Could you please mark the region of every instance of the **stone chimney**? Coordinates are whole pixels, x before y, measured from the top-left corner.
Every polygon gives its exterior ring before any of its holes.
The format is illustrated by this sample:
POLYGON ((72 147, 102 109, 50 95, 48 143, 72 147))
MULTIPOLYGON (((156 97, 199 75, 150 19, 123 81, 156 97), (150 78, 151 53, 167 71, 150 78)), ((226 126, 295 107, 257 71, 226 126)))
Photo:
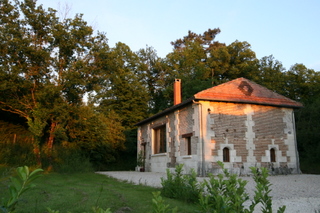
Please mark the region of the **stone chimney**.
POLYGON ((174 105, 180 104, 181 102, 181 79, 175 79, 174 82, 174 86, 173 90, 174 94, 174 105))

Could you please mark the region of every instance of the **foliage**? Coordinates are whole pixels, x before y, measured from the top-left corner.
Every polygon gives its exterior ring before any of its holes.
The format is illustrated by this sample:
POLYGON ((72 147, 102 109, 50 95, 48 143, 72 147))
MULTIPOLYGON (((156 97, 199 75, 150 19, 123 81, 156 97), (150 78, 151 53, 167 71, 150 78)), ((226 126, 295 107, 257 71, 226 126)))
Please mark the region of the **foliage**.
POLYGON ((147 109, 148 97, 146 88, 142 85, 142 78, 137 74, 139 66, 139 59, 138 55, 131 51, 129 47, 123 43, 119 42, 116 47, 112 48, 108 54, 108 59, 103 61, 109 65, 108 70, 104 70, 102 76, 103 82, 100 86, 104 87, 96 91, 97 93, 94 99, 98 102, 100 111, 107 113, 112 113, 114 112, 118 115, 123 126, 127 129, 133 128, 135 124, 146 117, 147 109))
POLYGON ((1 208, 2 212, 6 212, 10 213, 15 211, 17 203, 20 201, 20 196, 30 189, 35 186, 32 182, 41 176, 39 173, 43 171, 42 169, 36 169, 30 173, 29 168, 26 166, 23 167, 19 167, 16 169, 17 175, 17 177, 11 177, 11 183, 9 186, 9 196, 7 200, 2 203, 1 208))
POLYGON ((72 120, 70 119, 66 126, 66 135, 68 140, 63 141, 62 143, 70 147, 76 147, 83 151, 83 152, 97 168, 100 164, 104 164, 110 162, 115 161, 116 153, 118 150, 122 150, 124 148, 123 144, 125 140, 123 129, 120 123, 118 116, 114 113, 110 113, 106 115, 98 112, 89 106, 83 106, 75 110, 74 116, 72 120), (68 141, 69 143, 65 142, 68 141))
POLYGON ((218 174, 217 179, 212 175, 209 176, 209 181, 204 180, 204 184, 206 189, 206 193, 202 193, 200 197, 200 202, 203 212, 245 212, 243 205, 249 198, 248 194, 245 190, 246 183, 248 182, 238 178, 236 174, 230 174, 221 162, 217 162, 222 168, 224 174, 218 174))
POLYGON ((307 103, 304 108, 296 112, 297 133, 298 147, 300 158, 301 168, 302 172, 307 173, 320 174, 320 168, 319 166, 320 158, 318 154, 320 150, 320 144, 319 142, 320 138, 320 134, 318 130, 320 129, 319 118, 320 120, 320 99, 319 97, 310 103, 307 103))
MULTIPOLYGON (((201 194, 200 200, 199 200, 201 208, 203 212, 249 212, 254 212, 255 208, 257 204, 261 203, 261 212, 265 213, 269 212, 270 213, 272 212, 272 200, 269 194, 271 190, 270 188, 271 184, 267 179, 268 175, 268 170, 262 167, 260 172, 258 168, 251 168, 251 169, 256 186, 255 195, 248 210, 244 207, 244 203, 249 200, 248 194, 245 190, 245 187, 248 181, 244 181, 235 174, 230 175, 228 171, 224 169, 224 165, 220 162, 217 163, 223 168, 223 174, 218 175, 217 180, 212 174, 209 181, 204 181, 205 186, 207 190, 206 192, 201 194)), ((285 212, 285 206, 279 208, 277 212, 285 212)))
MULTIPOLYGON (((0 89, 0 110, 19 115, 25 119, 29 130, 33 135, 35 143, 50 161, 54 145, 62 141, 75 142, 74 137, 78 137, 78 144, 89 153, 93 150, 101 150, 97 147, 108 146, 107 150, 113 152, 115 147, 121 146, 123 140, 119 139, 123 137, 120 125, 112 115, 105 117, 97 114, 93 116, 94 112, 93 106, 85 106, 82 102, 85 95, 93 92, 100 81, 100 77, 103 71, 99 65, 98 58, 108 46, 106 37, 100 33, 93 35, 93 29, 82 19, 82 15, 77 15, 73 18, 59 19, 56 15, 56 11, 52 9, 45 10, 42 6, 37 6, 35 1, 28 0, 11 2, 6 0, 1 2, 1 23, 0 28, 1 32, 0 41, 1 45, 0 62, 0 78, 2 83, 0 89), (89 122, 84 119, 90 114, 89 122), (90 138, 90 143, 85 139, 90 138), (87 128, 93 125, 91 129, 87 128), (83 127, 87 129, 86 133, 83 127)), ((112 161, 112 155, 103 153, 99 156, 111 156, 112 161)))
POLYGON ((187 202, 195 203, 198 202, 199 196, 200 193, 203 189, 199 183, 197 181, 197 175, 195 171, 191 169, 191 174, 185 175, 183 175, 183 164, 179 164, 181 165, 177 165, 175 169, 175 173, 171 173, 169 169, 167 169, 167 179, 161 178, 161 183, 162 187, 161 192, 165 197, 177 199, 187 202))
POLYGON ((23 143, 23 141, 20 141, 16 143, 0 143, 0 163, 3 164, 10 166, 15 167, 24 163, 29 166, 33 166, 37 164, 37 160, 35 155, 33 153, 34 146, 30 143, 23 143))
POLYGON ((160 194, 162 193, 159 191, 157 192, 153 192, 153 200, 152 198, 153 209, 152 213, 167 213, 171 212, 173 213, 177 212, 177 209, 179 208, 175 207, 175 208, 170 210, 168 204, 165 204, 164 200, 163 199, 160 194))
POLYGON ((140 150, 138 154, 137 161, 137 166, 142 167, 144 167, 145 163, 144 165, 144 154, 142 150, 140 150))
MULTIPOLYGON (((109 208, 105 210, 99 207, 92 207, 92 213, 112 213, 109 208)), ((53 210, 49 208, 47 208, 48 212, 51 213, 58 213, 61 211, 57 210, 53 210)))
MULTIPOLYGON (((63 212, 93 212, 92 207, 98 207, 106 211, 109 207, 111 212, 127 212, 129 211, 133 213, 146 212, 153 212, 152 195, 156 188, 140 185, 134 185, 126 182, 122 182, 104 175, 92 173, 72 173, 66 174, 50 173, 48 174, 44 174, 44 177, 37 179, 35 183, 38 186, 22 195, 21 200, 16 207, 16 212, 22 213, 27 212, 47 212, 48 207, 53 210, 63 212)), ((176 206, 179 208, 179 212, 189 213, 197 211, 197 206, 192 204, 187 204, 177 200, 169 199, 164 197, 163 202, 173 207, 176 206)), ((6 184, 4 179, 0 179, 0 191, 2 192, 6 184)))
MULTIPOLYGON (((83 173, 92 172, 94 169, 89 157, 85 155, 87 154, 81 150, 77 147, 70 147, 67 143, 63 143, 63 144, 55 146, 52 155, 53 160, 50 162, 52 166, 52 170, 55 172, 62 173, 83 173)), ((48 166, 49 162, 46 161, 47 157, 43 157, 42 163, 44 167, 48 166)))
MULTIPOLYGON (((218 162, 222 169, 223 174, 220 174, 216 177, 210 174, 209 179, 200 184, 195 177, 193 178, 187 177, 190 175, 183 175, 182 172, 183 165, 179 165, 175 168, 177 173, 173 174, 167 169, 167 180, 162 179, 162 191, 164 196, 182 200, 186 202, 193 202, 199 204, 201 212, 213 212, 218 213, 241 212, 245 213, 254 212, 256 205, 261 203, 261 212, 266 213, 272 213, 272 200, 269 194, 271 190, 270 188, 271 184, 267 179, 268 175, 268 170, 265 168, 261 168, 261 172, 256 168, 251 168, 253 178, 256 183, 255 195, 251 204, 247 210, 243 204, 250 199, 245 187, 248 182, 238 178, 236 174, 230 174, 227 169, 225 169, 222 162, 218 162), (193 200, 189 198, 193 195, 193 200)), ((285 210, 285 206, 278 208, 278 213, 283 213, 285 210)))
MULTIPOLYGON (((271 185, 268 179, 267 180, 268 175, 268 171, 266 168, 262 167, 260 172, 258 168, 251 168, 252 174, 253 172, 253 177, 256 183, 256 187, 254 199, 251 206, 250 205, 250 209, 251 213, 254 209, 254 206, 258 204, 259 202, 262 204, 261 208, 261 212, 264 213, 271 213, 272 211, 272 198, 269 194, 271 191, 270 187, 271 185)), ((282 213, 286 210, 286 206, 281 206, 277 211, 278 213, 282 213)))

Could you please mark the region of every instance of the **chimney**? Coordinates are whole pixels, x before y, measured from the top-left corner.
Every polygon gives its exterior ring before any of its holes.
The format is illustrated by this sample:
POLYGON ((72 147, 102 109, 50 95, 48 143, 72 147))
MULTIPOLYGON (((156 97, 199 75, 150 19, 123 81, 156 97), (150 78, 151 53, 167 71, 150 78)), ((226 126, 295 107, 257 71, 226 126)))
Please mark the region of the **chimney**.
POLYGON ((173 87, 174 91, 173 91, 174 93, 174 105, 180 104, 181 102, 181 79, 175 79, 174 82, 174 89, 173 87))

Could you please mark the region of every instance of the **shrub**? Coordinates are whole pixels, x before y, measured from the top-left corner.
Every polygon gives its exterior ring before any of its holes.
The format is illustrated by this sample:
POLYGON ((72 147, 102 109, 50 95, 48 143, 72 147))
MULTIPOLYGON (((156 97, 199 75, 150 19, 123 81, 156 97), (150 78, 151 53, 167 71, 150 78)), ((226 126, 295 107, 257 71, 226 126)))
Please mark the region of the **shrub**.
POLYGON ((17 167, 18 165, 22 165, 26 164, 29 166, 33 166, 37 164, 36 157, 33 153, 33 145, 29 143, 23 143, 23 141, 15 143, 0 143, 0 163, 3 164, 13 167, 17 167))
POLYGON ((153 211, 151 212, 156 213, 167 213, 171 212, 173 213, 177 212, 177 207, 176 207, 173 209, 169 209, 169 205, 165 203, 163 199, 160 194, 162 193, 159 191, 157 192, 153 192, 153 200, 152 198, 153 211))
POLYGON ((162 191, 161 191, 163 195, 169 198, 172 198, 194 203, 198 202, 200 192, 203 190, 201 186, 202 185, 198 183, 196 176, 197 177, 196 171, 192 170, 191 169, 191 174, 185 175, 181 174, 183 173, 183 164, 181 164, 175 167, 175 174, 171 173, 169 169, 167 169, 167 179, 161 178, 162 191))
MULTIPOLYGON (((262 204, 261 211, 263 213, 272 213, 272 198, 269 194, 271 191, 270 187, 271 185, 270 181, 267 179, 268 175, 268 170, 262 166, 261 171, 259 169, 252 167, 251 170, 253 174, 253 179, 255 180, 256 186, 255 194, 254 199, 251 206, 250 207, 250 212, 254 212, 253 211, 254 206, 260 203, 262 204)), ((286 210, 286 206, 281 206, 277 211, 278 213, 282 213, 286 210)))
POLYGON ((9 196, 7 199, 3 198, 3 199, 0 210, 3 212, 7 213, 14 212, 16 204, 18 203, 21 195, 28 190, 33 187, 35 186, 32 182, 36 179, 40 177, 39 171, 40 172, 44 171, 41 169, 37 169, 33 171, 30 174, 29 168, 26 166, 23 167, 18 167, 16 171, 17 173, 17 177, 11 177, 11 182, 9 186, 9 196))
POLYGON ((84 155, 81 151, 81 150, 76 147, 71 147, 63 144, 61 145, 57 145, 54 148, 51 158, 53 159, 51 161, 47 160, 50 159, 47 155, 43 154, 42 159, 42 167, 44 168, 48 168, 51 164, 53 171, 60 173, 79 173, 92 172, 93 170, 92 164, 90 162, 89 158, 84 155))
POLYGON ((203 192, 200 197, 200 206, 204 212, 243 212, 243 205, 245 201, 249 200, 248 192, 246 194, 245 188, 247 181, 237 178, 237 174, 230 175, 230 174, 221 162, 217 162, 223 168, 223 174, 219 174, 216 179, 211 173, 209 181, 204 180, 204 185, 206 189, 206 192, 203 192))
MULTIPOLYGON (((202 212, 209 213, 227 213, 231 212, 246 213, 254 212, 256 205, 261 203, 261 213, 272 213, 272 199, 269 194, 271 190, 270 187, 271 185, 267 178, 268 176, 268 170, 265 168, 257 169, 259 168, 251 168, 253 178, 256 183, 256 188, 254 197, 248 210, 244 208, 244 203, 249 200, 249 196, 245 188, 247 181, 238 178, 236 174, 230 174, 224 167, 223 162, 218 162, 224 172, 216 176, 209 174, 209 180, 204 180, 203 184, 197 183, 196 174, 193 170, 191 175, 182 175, 183 168, 183 164, 177 166, 173 175, 168 169, 167 172, 167 180, 161 179, 162 189, 163 195, 167 197, 183 200, 183 201, 199 203, 201 213, 202 212)), ((285 205, 277 210, 278 213, 283 213, 285 210, 285 205)))

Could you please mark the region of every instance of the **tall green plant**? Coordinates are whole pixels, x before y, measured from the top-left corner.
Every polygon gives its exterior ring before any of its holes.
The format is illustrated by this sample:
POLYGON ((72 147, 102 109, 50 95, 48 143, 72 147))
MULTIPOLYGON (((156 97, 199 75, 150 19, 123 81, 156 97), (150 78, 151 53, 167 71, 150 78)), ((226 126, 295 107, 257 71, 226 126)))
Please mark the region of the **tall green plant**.
MULTIPOLYGON (((272 213, 272 197, 268 194, 272 191, 270 188, 271 184, 267 178, 268 176, 268 170, 264 168, 259 169, 254 167, 250 168, 252 172, 254 181, 255 181, 256 185, 255 195, 248 210, 244 206, 244 202, 250 199, 245 189, 246 183, 248 182, 239 178, 234 174, 232 176, 224 167, 223 162, 217 162, 223 170, 223 174, 219 174, 216 179, 212 174, 209 181, 204 180, 204 184, 207 190, 206 192, 202 193, 199 200, 201 208, 203 212, 224 213, 234 212, 243 213, 253 213, 257 204, 261 203, 261 213, 272 213)), ((279 213, 283 213, 286 207, 282 206, 276 211, 279 213)))
MULTIPOLYGON (((271 188, 271 182, 267 179, 268 175, 268 171, 266 168, 262 167, 260 170, 256 168, 252 167, 251 170, 253 174, 253 179, 254 179, 256 183, 256 187, 254 199, 251 206, 250 207, 250 212, 253 212, 254 206, 260 203, 262 204, 261 208, 261 212, 264 213, 272 213, 272 198, 269 194, 271 191, 270 186, 271 188)), ((286 210, 286 206, 281 206, 277 211, 277 213, 282 213, 286 210)))
POLYGON ((162 194, 167 197, 195 203, 198 202, 200 192, 203 190, 201 185, 197 180, 197 175, 195 171, 191 169, 191 173, 186 175, 183 174, 183 164, 179 164, 181 165, 177 165, 175 169, 175 173, 171 173, 169 169, 167 169, 167 179, 161 178, 162 190, 162 194))
POLYGON ((166 204, 161 196, 161 192, 159 191, 157 192, 153 192, 153 197, 152 201, 153 211, 151 212, 156 213, 167 213, 171 212, 173 213, 177 212, 177 207, 170 209, 168 204, 166 204))
MULTIPOLYGON (((254 212, 256 206, 261 202, 261 213, 272 213, 272 197, 268 194, 272 191, 270 188, 271 184, 267 178, 268 176, 268 171, 265 167, 260 169, 252 167, 251 169, 256 186, 255 195, 248 209, 245 207, 244 203, 250 199, 245 187, 248 182, 239 178, 238 178, 236 174, 230 174, 222 162, 217 162, 222 169, 223 173, 216 176, 209 174, 209 180, 204 180, 203 184, 199 184, 196 178, 196 174, 193 170, 191 175, 183 175, 183 164, 177 166, 174 174, 167 170, 167 179, 161 179, 162 187, 162 192, 164 196, 190 202, 198 202, 200 207, 200 212, 211 213, 250 213, 254 212)), ((286 207, 282 206, 277 211, 277 213, 283 213, 286 207)))
POLYGON ((14 212, 16 205, 19 201, 22 194, 31 188, 35 186, 32 182, 41 176, 39 173, 43 171, 42 169, 36 169, 30 173, 29 168, 26 166, 22 167, 18 167, 16 170, 17 174, 17 177, 11 177, 11 183, 9 186, 9 196, 7 200, 3 199, 3 202, 1 206, 1 211, 5 213, 9 213, 14 212))
POLYGON ((206 192, 203 192, 200 197, 200 206, 204 212, 215 212, 219 213, 228 212, 244 212, 243 204, 249 199, 248 193, 244 190, 247 183, 247 181, 238 178, 236 174, 230 174, 224 167, 223 162, 217 162, 221 167, 223 171, 223 174, 218 174, 217 178, 210 174, 210 181, 204 180, 204 185, 206 189, 206 192))

